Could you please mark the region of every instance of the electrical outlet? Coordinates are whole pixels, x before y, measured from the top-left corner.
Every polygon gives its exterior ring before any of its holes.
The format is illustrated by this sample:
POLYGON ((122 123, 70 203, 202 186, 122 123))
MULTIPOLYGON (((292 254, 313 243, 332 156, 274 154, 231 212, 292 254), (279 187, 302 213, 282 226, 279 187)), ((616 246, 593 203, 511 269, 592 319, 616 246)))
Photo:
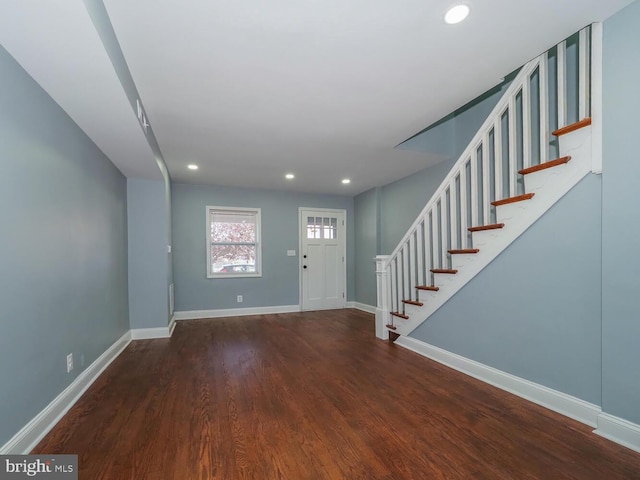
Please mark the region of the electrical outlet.
POLYGON ((66 358, 67 366, 67 373, 68 373, 72 371, 74 367, 73 358, 73 353, 69 353, 66 358))
POLYGON ((243 301, 243 295, 237 295, 237 303, 242 303, 243 301))

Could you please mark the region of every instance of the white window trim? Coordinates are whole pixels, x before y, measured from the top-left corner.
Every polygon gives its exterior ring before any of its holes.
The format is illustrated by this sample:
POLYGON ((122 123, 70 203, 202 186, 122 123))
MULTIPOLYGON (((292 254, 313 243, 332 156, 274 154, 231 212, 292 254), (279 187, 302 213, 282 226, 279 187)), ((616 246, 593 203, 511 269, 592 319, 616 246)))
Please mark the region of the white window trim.
POLYGON ((222 206, 206 206, 206 218, 205 222, 206 228, 206 268, 207 278, 222 279, 256 277, 262 277, 262 253, 261 230, 261 208, 232 207, 222 206), (231 273, 217 274, 211 271, 211 211, 230 212, 240 212, 245 213, 250 212, 256 214, 256 251, 255 272, 235 273, 231 273))

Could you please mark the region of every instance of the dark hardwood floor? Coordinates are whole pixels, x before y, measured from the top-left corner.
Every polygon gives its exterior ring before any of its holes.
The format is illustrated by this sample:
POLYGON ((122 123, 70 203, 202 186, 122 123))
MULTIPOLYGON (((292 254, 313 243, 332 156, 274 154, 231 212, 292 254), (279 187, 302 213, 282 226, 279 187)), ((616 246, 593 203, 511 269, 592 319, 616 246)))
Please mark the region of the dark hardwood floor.
POLYGON ((36 448, 34 453, 78 453, 80 479, 226 480, 415 479, 607 479, 640 479, 640 455, 594 435, 590 428, 374 337, 372 316, 355 310, 332 311, 191 321, 178 323, 172 339, 134 341, 94 384, 65 417, 36 448))

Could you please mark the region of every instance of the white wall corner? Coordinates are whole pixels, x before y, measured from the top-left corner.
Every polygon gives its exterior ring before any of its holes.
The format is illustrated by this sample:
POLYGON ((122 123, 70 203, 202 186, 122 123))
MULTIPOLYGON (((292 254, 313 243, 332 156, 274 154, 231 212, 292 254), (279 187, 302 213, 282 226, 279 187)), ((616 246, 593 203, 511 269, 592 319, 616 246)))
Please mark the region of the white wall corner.
POLYGON ((13 454, 28 454, 61 419, 112 362, 121 354, 131 341, 131 332, 127 332, 89 366, 63 391, 4 445, 0 449, 0 455, 13 454))
POLYGON ((132 340, 139 340, 154 339, 167 338, 171 337, 172 331, 169 325, 165 327, 134 329, 130 330, 132 340))
POLYGON ((413 338, 404 336, 397 339, 395 343, 417 353, 475 378, 556 412, 593 427, 596 426, 601 410, 599 406, 569 395, 518 377, 442 349, 413 338))
POLYGON ((594 433, 637 452, 640 452, 640 425, 628 421, 606 413, 602 413, 598 416, 597 423, 597 427, 594 431, 594 433))
POLYGON ((368 313, 375 314, 376 312, 376 307, 358 302, 352 301, 348 302, 347 303, 347 308, 352 308, 363 311, 368 313))

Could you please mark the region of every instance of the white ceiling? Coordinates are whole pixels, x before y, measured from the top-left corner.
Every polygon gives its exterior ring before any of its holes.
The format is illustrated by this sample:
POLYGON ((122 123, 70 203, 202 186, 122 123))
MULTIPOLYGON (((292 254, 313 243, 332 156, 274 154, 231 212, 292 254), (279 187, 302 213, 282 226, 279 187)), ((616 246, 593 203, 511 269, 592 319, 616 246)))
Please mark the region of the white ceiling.
MULTIPOLYGON (((451 27, 442 21, 444 13, 456 0, 270 0, 103 0, 173 180, 173 181, 282 189, 352 195, 402 177, 442 160, 439 156, 396 149, 392 147, 498 83, 502 77, 588 23, 605 19, 632 0, 468 0, 472 13, 466 22, 451 27), (196 163, 201 167, 196 173, 186 169, 187 163, 196 163), (297 174, 293 182, 283 180, 286 172, 297 174), (339 182, 344 176, 353 180, 347 187, 339 182)), ((140 130, 130 107, 122 111, 124 93, 113 92, 115 75, 80 0, 24 0, 0 6, 0 42, 76 121, 129 177, 153 175, 150 150, 140 153, 140 130)))

